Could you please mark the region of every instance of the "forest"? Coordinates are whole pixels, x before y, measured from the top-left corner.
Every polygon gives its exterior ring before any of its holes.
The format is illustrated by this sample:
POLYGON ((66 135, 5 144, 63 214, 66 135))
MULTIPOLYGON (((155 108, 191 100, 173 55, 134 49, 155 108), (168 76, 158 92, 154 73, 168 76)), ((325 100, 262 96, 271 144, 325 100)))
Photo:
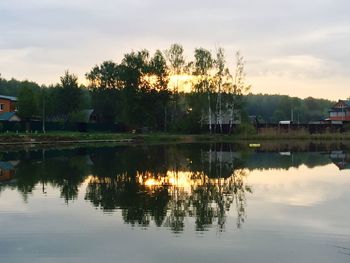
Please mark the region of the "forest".
POLYGON ((61 76, 57 84, 47 85, 40 85, 31 81, 19 81, 15 79, 6 80, 0 76, 0 95, 18 96, 19 116, 24 120, 43 118, 63 122, 79 122, 80 118, 79 113, 85 109, 93 109, 97 117, 97 122, 104 123, 120 123, 131 129, 145 127, 155 131, 163 131, 195 133, 202 131, 204 127, 211 127, 211 124, 223 125, 225 115, 231 127, 238 115, 244 121, 248 121, 248 116, 256 116, 260 122, 276 122, 293 118, 296 121, 303 122, 319 120, 325 117, 333 102, 325 99, 315 99, 311 97, 304 99, 282 95, 252 94, 250 88, 246 83, 245 64, 243 56, 238 52, 234 53, 235 65, 230 68, 227 64, 225 50, 218 48, 215 52, 202 48, 198 48, 194 50, 193 60, 186 61, 183 47, 179 44, 174 44, 164 51, 157 50, 153 55, 147 50, 133 51, 124 55, 121 62, 105 61, 95 66, 85 74, 87 85, 80 84, 77 76, 67 71, 61 76))

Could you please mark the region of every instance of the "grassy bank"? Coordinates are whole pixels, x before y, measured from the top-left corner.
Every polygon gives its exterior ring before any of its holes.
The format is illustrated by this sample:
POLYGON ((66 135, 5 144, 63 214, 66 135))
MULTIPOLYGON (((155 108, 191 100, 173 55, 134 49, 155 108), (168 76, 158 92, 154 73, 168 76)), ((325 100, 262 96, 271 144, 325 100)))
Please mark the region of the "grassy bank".
POLYGON ((159 143, 180 142, 184 143, 201 142, 226 142, 249 141, 256 141, 258 142, 267 140, 270 141, 302 140, 317 141, 333 141, 350 140, 350 133, 335 133, 313 134, 297 132, 290 133, 264 134, 249 134, 227 135, 212 135, 206 134, 192 135, 188 135, 164 133, 133 134, 129 133, 90 133, 68 132, 49 132, 45 134, 40 133, 36 134, 28 134, 4 133, 0 134, 0 145, 19 144, 40 144, 49 143, 53 144, 64 143, 104 142, 127 143, 159 143))

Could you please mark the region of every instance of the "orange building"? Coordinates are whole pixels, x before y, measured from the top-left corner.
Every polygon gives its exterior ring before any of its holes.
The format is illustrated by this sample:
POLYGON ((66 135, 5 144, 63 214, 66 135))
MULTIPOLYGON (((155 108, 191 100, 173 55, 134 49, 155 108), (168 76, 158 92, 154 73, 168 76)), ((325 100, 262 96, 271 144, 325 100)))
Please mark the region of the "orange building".
POLYGON ((17 111, 17 98, 15 97, 10 96, 6 96, 0 95, 0 114, 3 113, 9 112, 13 112, 17 111))
POLYGON ((0 183, 5 182, 11 181, 14 177, 16 172, 15 166, 20 162, 16 161, 9 161, 3 162, 5 161, 0 161, 0 183))
POLYGON ((329 119, 327 120, 336 121, 341 121, 346 122, 350 121, 350 101, 348 100, 339 100, 329 111, 329 119))

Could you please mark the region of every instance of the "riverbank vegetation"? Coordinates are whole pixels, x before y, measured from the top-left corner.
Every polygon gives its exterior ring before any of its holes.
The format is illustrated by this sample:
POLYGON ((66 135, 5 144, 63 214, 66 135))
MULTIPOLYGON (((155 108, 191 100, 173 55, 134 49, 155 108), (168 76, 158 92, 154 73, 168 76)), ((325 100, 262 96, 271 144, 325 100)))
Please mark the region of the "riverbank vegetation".
POLYGON ((158 133, 137 134, 127 133, 90 133, 68 132, 49 132, 45 134, 40 133, 36 134, 17 133, 4 133, 0 134, 0 147, 8 147, 11 145, 20 147, 24 145, 55 145, 93 143, 106 143, 129 144, 136 144, 191 143, 242 143, 247 145, 252 144, 252 147, 274 143, 280 144, 287 143, 311 143, 309 142, 321 143, 325 142, 330 143, 348 143, 350 140, 350 133, 338 133, 310 134, 306 132, 297 132, 273 134, 252 134, 242 133, 231 135, 224 135, 218 134, 214 135, 204 134, 180 134, 158 133))

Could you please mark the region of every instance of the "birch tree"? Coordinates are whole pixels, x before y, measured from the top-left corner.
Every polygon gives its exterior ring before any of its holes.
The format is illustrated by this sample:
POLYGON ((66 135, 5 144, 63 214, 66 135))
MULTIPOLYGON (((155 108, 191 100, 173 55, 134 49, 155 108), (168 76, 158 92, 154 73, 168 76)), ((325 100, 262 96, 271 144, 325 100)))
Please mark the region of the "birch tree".
POLYGON ((212 120, 211 101, 211 97, 212 89, 210 73, 213 67, 213 61, 212 57, 211 52, 207 50, 202 48, 197 48, 199 49, 195 49, 195 62, 194 64, 195 70, 194 74, 198 77, 198 91, 207 93, 208 105, 208 116, 209 132, 212 133, 212 120))
POLYGON ((184 51, 183 46, 179 44, 172 44, 170 48, 164 52, 169 63, 170 75, 176 76, 176 82, 175 87, 173 92, 175 105, 172 117, 173 122, 177 114, 177 110, 178 98, 179 89, 178 76, 182 74, 185 63, 184 54, 183 56, 184 51))
POLYGON ((216 126, 219 125, 220 129, 221 134, 222 132, 222 125, 223 121, 222 108, 222 88, 223 80, 225 73, 225 65, 226 61, 225 60, 224 49, 220 48, 217 51, 216 58, 215 62, 216 74, 217 94, 216 113, 216 126))
POLYGON ((230 122, 229 131, 231 134, 235 118, 235 111, 240 108, 240 101, 242 97, 243 94, 247 92, 250 88, 250 86, 245 85, 245 71, 244 73, 245 66, 245 62, 243 57, 240 53, 239 51, 235 53, 236 61, 236 62, 233 75, 232 78, 232 83, 230 91, 231 95, 232 95, 231 99, 230 108, 230 122))

